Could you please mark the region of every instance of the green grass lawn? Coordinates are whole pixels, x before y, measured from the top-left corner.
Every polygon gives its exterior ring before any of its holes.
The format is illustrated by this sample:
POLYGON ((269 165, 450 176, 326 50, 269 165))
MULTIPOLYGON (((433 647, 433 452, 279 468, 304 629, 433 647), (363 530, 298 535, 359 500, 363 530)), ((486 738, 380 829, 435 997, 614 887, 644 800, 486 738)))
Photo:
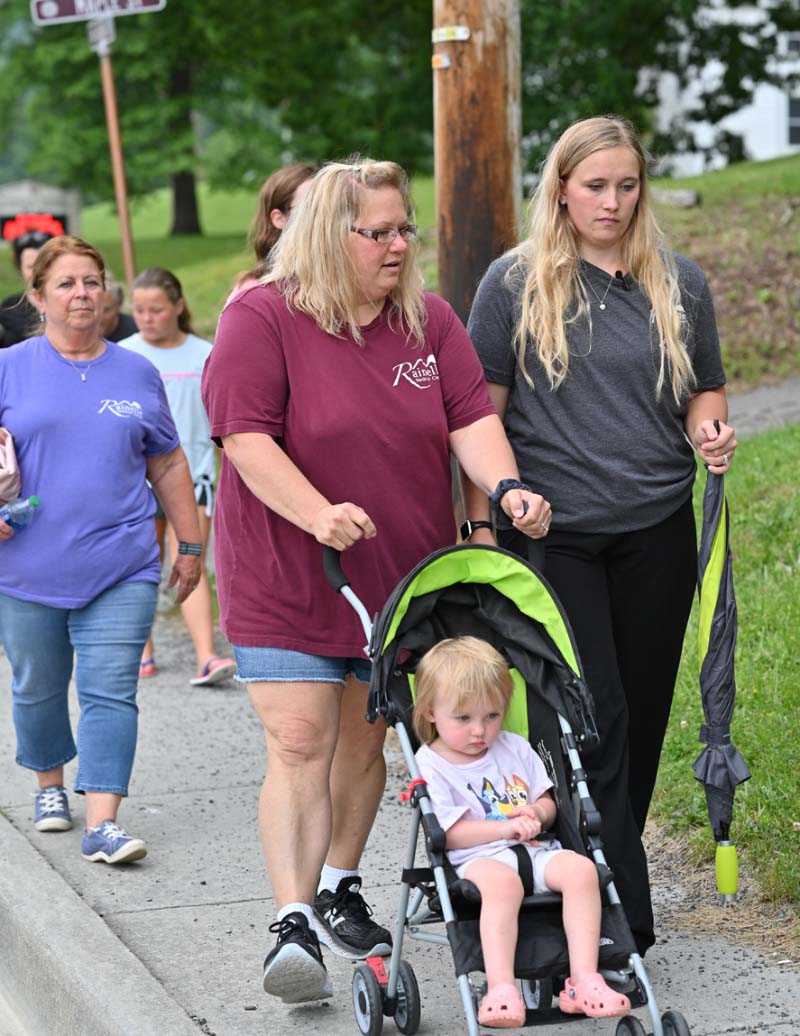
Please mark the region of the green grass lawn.
MULTIPOLYGON (((252 266, 253 256, 246 244, 247 232, 256 208, 257 190, 212 191, 200 183, 198 190, 203 236, 169 237, 171 195, 164 188, 131 205, 131 222, 138 270, 154 265, 167 267, 181 280, 197 333, 204 337, 213 338, 218 316, 237 273, 252 266)), ((116 210, 110 203, 85 207, 81 217, 80 235, 100 249, 110 269, 121 279, 124 273, 116 210)), ((435 211, 433 178, 427 177, 415 181, 413 188, 418 222, 421 229, 423 267, 428 283, 435 284, 435 211)), ((0 255, 0 298, 22 289, 9 260, 3 263, 0 255)))
POLYGON ((736 163, 723 169, 705 173, 699 176, 676 179, 661 178, 653 181, 653 186, 668 189, 693 189, 699 192, 704 203, 724 202, 734 198, 761 198, 767 194, 797 197, 800 178, 800 154, 765 161, 736 163))
MULTIPOLYGON (((699 263, 708 276, 717 309, 726 368, 732 387, 743 388, 776 378, 800 374, 800 246, 800 155, 764 162, 746 162, 690 179, 654 181, 658 186, 697 188, 704 203, 692 211, 660 207, 659 216, 673 245, 699 263)), ((130 206, 138 268, 160 264, 174 271, 182 281, 198 334, 212 338, 219 313, 235 275, 252 264, 244 239, 256 205, 256 190, 211 191, 201 183, 198 189, 204 237, 169 238, 170 194, 165 188, 130 206)), ((427 285, 435 290, 437 284, 434 182, 430 176, 414 180, 413 189, 421 235, 421 259, 427 285)), ((114 206, 103 204, 84 208, 80 233, 103 251, 111 268, 120 277, 123 271, 114 206)), ((10 264, 0 258, 0 298, 21 288, 10 264)))
MULTIPOLYGON (((731 737, 748 763, 753 778, 737 790, 732 838, 769 895, 800 907, 800 745, 797 729, 800 712, 800 445, 800 425, 745 440, 740 446, 725 485, 731 513, 731 539, 739 620, 736 662, 738 692, 731 737)), ((696 608, 691 621, 654 803, 654 815, 674 832, 688 833, 693 852, 712 861, 715 845, 708 825, 703 787, 693 778, 692 764, 702 748, 697 739, 702 718, 698 685, 696 608)), ((706 473, 698 479, 696 497, 699 504, 706 473)))

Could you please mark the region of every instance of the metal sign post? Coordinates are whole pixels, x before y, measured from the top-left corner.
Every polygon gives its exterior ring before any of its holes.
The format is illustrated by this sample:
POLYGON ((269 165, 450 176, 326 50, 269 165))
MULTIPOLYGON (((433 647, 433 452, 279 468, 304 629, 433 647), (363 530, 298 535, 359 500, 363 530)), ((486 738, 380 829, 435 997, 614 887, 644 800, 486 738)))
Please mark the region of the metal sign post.
POLYGON ((35 24, 47 25, 86 20, 89 44, 99 57, 116 204, 119 218, 125 278, 130 295, 136 272, 134 249, 130 223, 126 182, 114 78, 110 54, 115 35, 114 17, 158 11, 165 7, 167 0, 31 0, 31 15, 35 24))
POLYGON ((110 54, 112 41, 115 37, 114 19, 110 17, 90 20, 87 24, 90 46, 98 55, 100 67, 115 195, 120 227, 124 271, 129 297, 132 295, 132 287, 136 274, 135 254, 130 221, 126 182, 114 78, 110 54))

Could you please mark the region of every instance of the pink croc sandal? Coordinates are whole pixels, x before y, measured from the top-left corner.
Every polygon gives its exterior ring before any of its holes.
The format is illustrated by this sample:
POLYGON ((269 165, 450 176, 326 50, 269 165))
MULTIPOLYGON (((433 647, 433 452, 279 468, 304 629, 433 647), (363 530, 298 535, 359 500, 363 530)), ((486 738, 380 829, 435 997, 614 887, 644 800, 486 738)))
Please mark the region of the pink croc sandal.
POLYGON ((482 1000, 478 1014, 478 1021, 482 1026, 498 1028, 508 1028, 521 1026, 525 1023, 526 1013, 525 1006, 519 990, 515 984, 501 984, 488 991, 482 1000))
POLYGON ((565 987, 559 994, 559 1005, 561 1012, 569 1014, 583 1014, 589 1017, 610 1017, 628 1014, 632 1008, 628 997, 610 988, 599 973, 590 973, 575 984, 570 978, 566 978, 565 987))

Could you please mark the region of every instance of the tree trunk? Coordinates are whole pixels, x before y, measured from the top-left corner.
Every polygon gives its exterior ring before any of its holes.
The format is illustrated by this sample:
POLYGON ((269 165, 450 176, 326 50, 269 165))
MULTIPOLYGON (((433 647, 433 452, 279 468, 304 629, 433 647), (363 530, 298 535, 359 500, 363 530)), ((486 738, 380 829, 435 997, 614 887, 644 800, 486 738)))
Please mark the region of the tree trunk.
POLYGON ((173 212, 173 219, 170 235, 202 235, 197 200, 195 173, 191 171, 182 171, 172 174, 173 212))
MULTIPOLYGON (((193 148, 189 145, 189 153, 182 163, 183 167, 172 174, 173 218, 170 235, 202 235, 197 198, 193 148)), ((178 100, 182 102, 175 116, 171 122, 172 139, 194 141, 194 129, 191 116, 192 104, 192 78, 191 69, 188 64, 173 65, 170 75, 169 95, 171 100, 178 100)))

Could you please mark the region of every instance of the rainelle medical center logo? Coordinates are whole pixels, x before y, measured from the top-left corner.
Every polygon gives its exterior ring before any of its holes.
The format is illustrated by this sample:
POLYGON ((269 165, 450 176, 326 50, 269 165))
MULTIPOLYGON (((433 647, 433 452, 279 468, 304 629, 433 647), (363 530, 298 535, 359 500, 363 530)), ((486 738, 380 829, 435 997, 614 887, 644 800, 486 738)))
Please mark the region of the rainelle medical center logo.
POLYGON ((439 375, 435 357, 432 353, 425 359, 421 358, 414 362, 406 361, 397 365, 392 368, 395 374, 395 379, 392 387, 397 387, 402 379, 409 382, 419 389, 429 389, 434 382, 439 381, 439 375))
POLYGON ((139 420, 143 420, 143 412, 140 404, 134 401, 105 399, 101 401, 101 405, 98 414, 109 412, 120 418, 136 418, 139 420))

